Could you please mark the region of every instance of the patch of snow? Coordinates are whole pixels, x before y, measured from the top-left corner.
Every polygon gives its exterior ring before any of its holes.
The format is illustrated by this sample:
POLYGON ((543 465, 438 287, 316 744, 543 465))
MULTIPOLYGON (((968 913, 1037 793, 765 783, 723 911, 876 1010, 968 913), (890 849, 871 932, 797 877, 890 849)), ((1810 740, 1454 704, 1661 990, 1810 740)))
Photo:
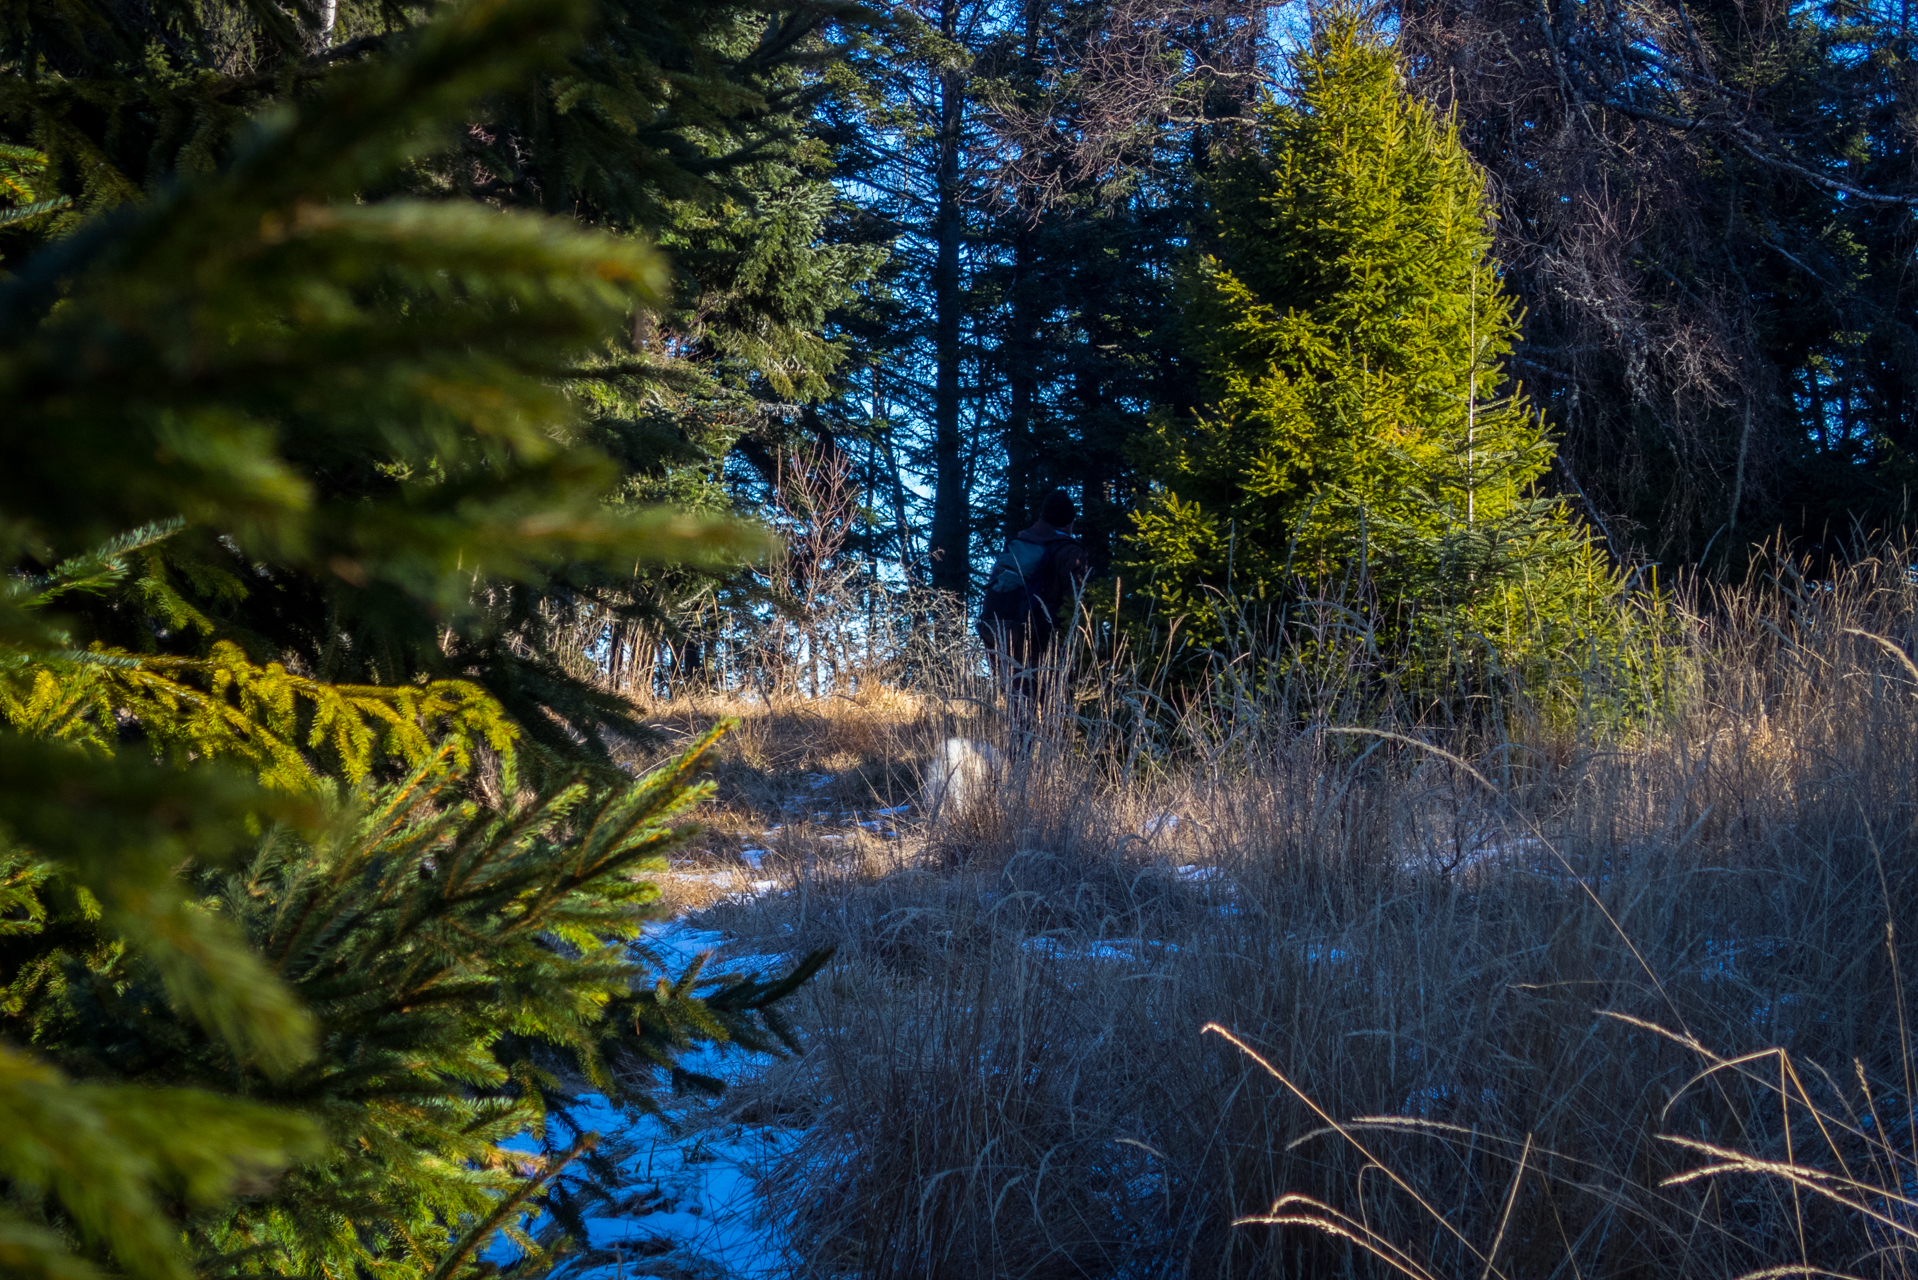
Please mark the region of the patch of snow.
MULTIPOLYGON (((654 1121, 640 1138, 625 1167, 663 1192, 662 1210, 635 1217, 586 1218, 591 1243, 623 1253, 622 1245, 644 1243, 650 1250, 670 1241, 674 1252, 717 1265, 727 1275, 749 1280, 778 1274, 785 1262, 784 1238, 777 1222, 771 1220, 756 1187, 760 1171, 789 1151, 801 1135, 764 1127, 736 1125, 719 1131, 674 1138, 654 1121)), ((599 1276, 618 1270, 598 1267, 599 1276)))
POLYGON ((992 789, 1004 771, 1005 761, 998 749, 989 743, 956 737, 946 740, 927 765, 924 777, 924 808, 934 818, 961 814, 992 789))
MULTIPOLYGON (((765 1168, 789 1152, 803 1134, 767 1126, 701 1124, 684 1109, 676 1108, 678 1125, 654 1116, 630 1117, 598 1095, 586 1095, 574 1110, 582 1129, 601 1134, 601 1151, 614 1153, 630 1193, 583 1216, 588 1248, 612 1253, 612 1259, 561 1270, 568 1280, 635 1280, 648 1274, 647 1263, 663 1264, 670 1275, 685 1275, 690 1262, 733 1280, 769 1280, 790 1265, 782 1226, 758 1193, 758 1179, 765 1168)), ((518 1255, 512 1243, 498 1240, 486 1251, 490 1260, 503 1264, 518 1255)), ((687 1063, 709 1073, 717 1063, 687 1063)))
POLYGON ((756 871, 762 869, 763 860, 769 851, 759 848, 747 848, 740 851, 740 858, 756 871))
POLYGON ((676 973, 684 968, 702 953, 718 951, 724 944, 726 937, 721 931, 692 928, 682 917, 667 921, 653 922, 643 926, 640 944, 646 954, 676 973))
POLYGON ((1411 874, 1434 872, 1445 874, 1457 873, 1492 864, 1538 876, 1563 884, 1573 883, 1544 840, 1536 836, 1514 836, 1499 831, 1467 837, 1456 843, 1426 849, 1401 857, 1400 868, 1411 874))
POLYGON ((768 880, 757 880, 749 882, 747 890, 727 895, 719 901, 728 904, 746 904, 768 895, 777 887, 777 882, 768 880))
MULTIPOLYGON (((649 1274, 722 1276, 730 1280, 767 1280, 787 1272, 791 1263, 780 1218, 768 1208, 757 1190, 761 1172, 800 1142, 804 1133, 784 1128, 721 1121, 715 1101, 694 1096, 660 1098, 664 1116, 630 1114, 598 1094, 586 1094, 572 1110, 580 1129, 601 1134, 600 1152, 617 1160, 625 1195, 584 1215, 588 1247, 614 1255, 560 1267, 565 1280, 644 1280, 649 1274)), ((726 935, 691 926, 682 918, 646 925, 641 945, 646 956, 675 973, 703 953, 708 955, 705 973, 771 973, 787 965, 789 956, 744 955, 719 959, 726 935)), ((766 1059, 728 1046, 706 1046, 680 1059, 684 1068, 735 1083, 757 1071, 766 1059)), ((565 1146, 571 1135, 549 1131, 545 1148, 527 1134, 501 1145, 530 1154, 565 1146)), ((502 1265, 518 1256, 518 1248, 502 1236, 489 1243, 486 1258, 502 1265)), ((775 881, 754 881, 756 893, 776 888, 775 881)))
POLYGON ((1211 901, 1212 908, 1221 915, 1239 915, 1238 889, 1221 867, 1187 864, 1173 868, 1173 872, 1178 878, 1203 890, 1211 901))
POLYGON ((1147 838, 1151 838, 1161 834, 1171 835, 1188 821, 1180 815, 1169 811, 1164 811, 1142 823, 1139 829, 1139 834, 1147 838))
POLYGON ((1075 947, 1060 939, 1043 935, 1024 939, 1021 944, 1023 949, 1059 961, 1107 961, 1139 964, 1148 962, 1155 957, 1177 954, 1180 948, 1175 944, 1154 939, 1130 938, 1106 939, 1075 947))

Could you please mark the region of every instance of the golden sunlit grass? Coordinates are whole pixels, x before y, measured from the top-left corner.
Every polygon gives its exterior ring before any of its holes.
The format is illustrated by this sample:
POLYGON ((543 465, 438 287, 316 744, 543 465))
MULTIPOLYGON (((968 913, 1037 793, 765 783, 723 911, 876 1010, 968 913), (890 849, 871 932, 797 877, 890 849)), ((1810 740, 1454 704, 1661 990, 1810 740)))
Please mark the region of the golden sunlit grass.
POLYGON ((811 700, 789 695, 770 700, 732 696, 692 696, 640 703, 641 714, 660 731, 661 744, 632 757, 635 768, 662 759, 725 719, 737 722, 717 750, 716 797, 699 815, 708 830, 658 879, 666 905, 676 911, 698 909, 771 880, 789 880, 801 869, 823 861, 867 863, 885 870, 918 857, 925 836, 904 813, 918 796, 922 764, 954 726, 954 717, 935 698, 876 684, 856 694, 811 700), (757 869, 740 858, 747 849, 762 851, 757 869), (884 837, 860 822, 878 822, 890 832, 884 837))

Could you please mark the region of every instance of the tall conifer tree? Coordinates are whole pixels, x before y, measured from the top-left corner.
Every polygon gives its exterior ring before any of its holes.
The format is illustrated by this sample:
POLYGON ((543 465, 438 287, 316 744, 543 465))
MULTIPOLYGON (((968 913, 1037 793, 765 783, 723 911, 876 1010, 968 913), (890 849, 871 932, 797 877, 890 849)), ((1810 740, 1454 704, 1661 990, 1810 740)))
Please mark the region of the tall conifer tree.
POLYGON ((1918 428, 1918 148, 1918 16, 1909 5, 1661 0, 1553 5, 1548 14, 1531 0, 1408 0, 1388 6, 1413 92, 1457 113, 1465 146, 1489 170, 1500 205, 1499 251, 1525 315, 1524 353, 1541 406, 1563 436, 1554 469, 1615 548, 1738 575, 1758 543, 1780 535, 1838 553, 1860 532, 1911 526, 1918 428))
POLYGON ((1294 97, 1262 106, 1254 146, 1225 165, 1211 184, 1207 234, 1185 271, 1187 349, 1200 374, 1201 401, 1184 412, 1165 412, 1145 450, 1157 489, 1137 516, 1129 574, 1162 612, 1189 616, 1188 633, 1217 640, 1216 593, 1270 601, 1335 584, 1361 585, 1377 626, 1404 634, 1481 635, 1518 603, 1530 630, 1540 609, 1556 610, 1570 581, 1611 590, 1582 529, 1554 502, 1531 493, 1553 453, 1540 421, 1502 371, 1516 333, 1512 305, 1493 259, 1484 178, 1460 146, 1453 125, 1403 93, 1392 49, 1349 10, 1329 17, 1296 61, 1294 97))

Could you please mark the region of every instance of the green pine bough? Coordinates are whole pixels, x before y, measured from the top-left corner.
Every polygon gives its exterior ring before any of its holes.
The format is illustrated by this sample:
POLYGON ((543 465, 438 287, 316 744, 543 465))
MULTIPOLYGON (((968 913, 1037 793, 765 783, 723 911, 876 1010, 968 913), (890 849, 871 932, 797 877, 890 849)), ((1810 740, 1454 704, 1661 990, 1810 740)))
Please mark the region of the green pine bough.
MULTIPOLYGON (((711 790, 698 776, 720 728, 672 764, 626 788, 581 780, 492 809, 453 799, 463 771, 442 760, 352 806, 329 835, 268 840, 248 863, 201 884, 314 1017, 320 1053, 260 1093, 261 1097, 315 1116, 324 1128, 328 1155, 295 1165, 266 1196, 248 1198, 194 1224, 197 1249, 207 1259, 275 1257, 274 1269, 288 1273, 427 1275, 489 1228, 505 1231, 537 1259, 544 1253, 516 1218, 492 1216, 541 1166, 500 1143, 541 1126, 583 1086, 638 1109, 651 1109, 655 1072, 671 1075, 677 1055, 699 1043, 729 1043, 771 1052, 795 1043, 775 1007, 825 962, 816 954, 777 981, 705 973, 698 963, 675 975, 639 942, 658 890, 641 877, 697 829, 683 819, 711 790)), ((209 1052, 202 1069, 215 1079, 232 1068, 224 1054, 209 1052)))
POLYGON ((655 1110, 654 1088, 717 1090, 719 1082, 679 1068, 678 1055, 705 1043, 776 1053, 798 1046, 778 1007, 829 958, 819 952, 776 980, 704 972, 703 957, 677 974, 640 940, 659 892, 645 877, 700 828, 685 819, 713 788, 699 777, 726 724, 638 783, 614 784, 600 771, 523 786, 511 726, 478 689, 332 687, 254 665, 223 641, 204 664, 72 648, 47 612, 67 593, 124 587, 129 556, 175 531, 172 523, 127 536, 38 578, 14 577, 5 596, 12 641, 0 671, 1 763, 0 930, 0 1261, 10 1275, 305 1275, 453 1276, 471 1271, 483 1241, 501 1232, 521 1246, 526 1275, 564 1256, 570 1240, 526 1231, 540 1193, 590 1138, 559 1159, 529 1158, 504 1146, 591 1087, 630 1108, 655 1110), (498 767, 498 808, 476 800, 471 771, 488 758, 498 767), (400 763, 412 770, 383 787, 365 780, 400 763))
MULTIPOLYGON (((764 544, 735 522, 721 463, 743 431, 766 431, 765 402, 829 399, 848 347, 829 332, 885 252, 847 233, 851 207, 831 178, 833 148, 816 128, 820 98, 844 88, 845 57, 884 16, 855 3, 762 5, 756 0, 546 0, 541 5, 395 5, 379 0, 73 2, 23 8, 0 31, 0 263, 43 286, 84 260, 97 268, 67 323, 9 337, 8 408, 20 376, 39 380, 72 410, 0 480, 0 508, 25 518, 44 495, 83 515, 106 424, 155 431, 149 476, 113 475, 111 504, 59 556, 149 520, 187 514, 195 524, 163 548, 179 596, 232 632, 259 662, 285 658, 324 682, 392 686, 423 679, 477 683, 505 707, 531 744, 609 765, 603 741, 644 735, 630 704, 597 685, 562 628, 653 620, 717 583, 740 590, 739 560, 764 544), (217 530, 170 483, 196 466, 232 480, 217 530), (517 42, 458 63, 445 58, 512 27, 517 42), (265 534, 278 538, 270 581, 255 575, 265 534), (635 531, 625 554, 599 554, 635 531)), ((10 306, 31 316, 62 290, 11 289, 10 306)), ((146 647, 94 609, 108 645, 146 647)))
MULTIPOLYGON (((442 750, 450 750, 461 765, 471 765, 474 745, 509 754, 519 734, 497 703, 471 681, 447 680, 390 686, 348 685, 318 681, 289 671, 283 662, 254 663, 233 640, 213 639, 204 658, 137 653, 98 643, 76 649, 68 632, 56 626, 43 643, 0 671, 0 719, 29 736, 58 739, 109 754, 130 732, 177 761, 225 759, 244 764, 267 786, 293 794, 325 788, 334 777, 357 784, 384 758, 416 767, 442 750)), ((0 591, 17 608, 41 618, 72 595, 119 596, 177 624, 211 635, 214 624, 167 590, 154 550, 184 526, 176 519, 134 531, 37 576, 15 575, 0 591), (136 572, 133 561, 145 555, 144 573, 136 572)))
POLYGON ((466 795, 465 772, 450 746, 402 782, 349 795, 303 826, 276 826, 235 866, 188 867, 189 909, 255 985, 278 988, 294 1026, 268 1057, 200 1023, 169 997, 165 967, 27 849, 10 850, 0 871, 0 900, 8 907, 0 1027, 0 1062, 11 1125, 0 1145, 13 1188, 5 1208, 35 1226, 38 1254, 14 1253, 9 1274, 62 1274, 63 1236, 139 1275, 183 1275, 179 1233, 197 1273, 427 1275, 495 1230, 513 1236, 534 1260, 554 1260, 513 1214, 495 1213, 549 1170, 501 1143, 542 1125, 582 1087, 645 1110, 659 1084, 712 1086, 676 1068, 679 1053, 712 1042, 772 1053, 797 1045, 777 1006, 827 960, 822 952, 775 980, 706 973, 698 961, 677 975, 639 941, 658 891, 643 877, 699 828, 683 819, 712 789, 698 776, 724 725, 671 764, 626 787, 581 778, 537 792, 522 790, 509 758, 501 789, 514 800, 491 810, 466 795), (87 1142, 55 1141, 68 1130, 91 1136, 87 1142))

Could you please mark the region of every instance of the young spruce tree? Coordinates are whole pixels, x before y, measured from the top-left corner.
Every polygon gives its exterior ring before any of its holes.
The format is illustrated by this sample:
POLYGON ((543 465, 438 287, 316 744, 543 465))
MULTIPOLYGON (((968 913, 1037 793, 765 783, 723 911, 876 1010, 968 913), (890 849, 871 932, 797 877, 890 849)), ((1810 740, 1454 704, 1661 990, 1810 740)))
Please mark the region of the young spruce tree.
POLYGON ((1553 449, 1540 420, 1502 371, 1516 334, 1512 303, 1499 278, 1483 176, 1461 147, 1452 124, 1404 93, 1392 49, 1351 10, 1328 16, 1296 62, 1293 98, 1261 106, 1255 145, 1225 163, 1210 185, 1209 224, 1185 275, 1188 351, 1199 372, 1201 404, 1163 416, 1144 448, 1155 491, 1136 517, 1128 575, 1163 619, 1183 616, 1186 635, 1218 644, 1228 613, 1330 590, 1363 607, 1369 641, 1433 656, 1473 649, 1504 664, 1529 659, 1549 637, 1597 616, 1616 589, 1582 526, 1532 487, 1549 466, 1553 449))

